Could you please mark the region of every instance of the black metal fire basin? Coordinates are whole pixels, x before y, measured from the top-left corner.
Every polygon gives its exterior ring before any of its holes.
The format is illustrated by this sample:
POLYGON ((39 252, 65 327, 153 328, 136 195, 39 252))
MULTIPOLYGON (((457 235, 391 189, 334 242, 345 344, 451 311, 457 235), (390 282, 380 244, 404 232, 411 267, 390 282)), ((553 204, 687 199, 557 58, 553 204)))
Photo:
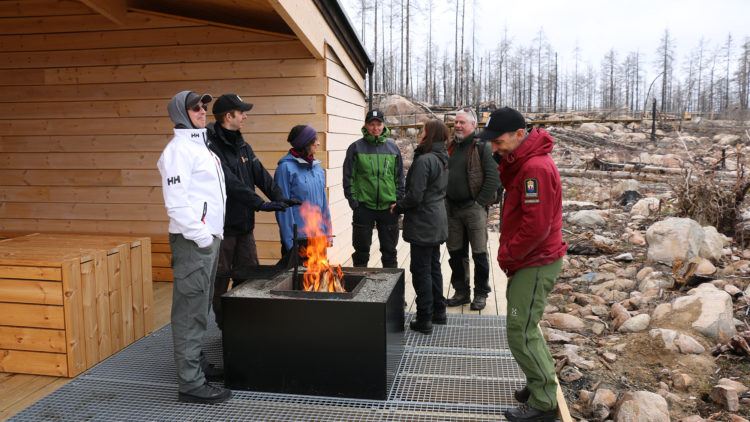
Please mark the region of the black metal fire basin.
POLYGON ((353 292, 336 294, 291 291, 292 269, 269 277, 265 274, 248 280, 221 297, 224 314, 223 342, 225 382, 229 388, 256 391, 385 400, 394 379, 404 348, 404 269, 343 268, 346 283, 356 287, 353 292))

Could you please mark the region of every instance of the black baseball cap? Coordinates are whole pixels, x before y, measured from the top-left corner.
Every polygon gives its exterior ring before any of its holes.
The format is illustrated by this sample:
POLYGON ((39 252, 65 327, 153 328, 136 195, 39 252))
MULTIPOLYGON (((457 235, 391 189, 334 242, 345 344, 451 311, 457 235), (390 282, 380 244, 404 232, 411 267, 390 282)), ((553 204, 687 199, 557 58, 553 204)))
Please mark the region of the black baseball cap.
POLYGON ((382 122, 384 122, 385 116, 380 110, 374 109, 368 112, 366 116, 365 123, 366 123, 374 119, 376 119, 382 122))
POLYGON ((205 105, 211 102, 213 98, 210 94, 204 94, 200 96, 194 92, 190 92, 186 99, 186 109, 189 109, 201 102, 205 105))
POLYGON ((212 113, 215 115, 226 113, 235 110, 243 111, 248 111, 253 108, 253 104, 243 102, 243 101, 238 95, 234 94, 225 94, 218 97, 212 108, 212 113))
POLYGON ((486 123, 484 130, 479 134, 479 138, 486 140, 494 139, 508 132, 512 132, 519 129, 526 129, 526 123, 522 114, 516 110, 508 107, 503 107, 491 113, 486 123))

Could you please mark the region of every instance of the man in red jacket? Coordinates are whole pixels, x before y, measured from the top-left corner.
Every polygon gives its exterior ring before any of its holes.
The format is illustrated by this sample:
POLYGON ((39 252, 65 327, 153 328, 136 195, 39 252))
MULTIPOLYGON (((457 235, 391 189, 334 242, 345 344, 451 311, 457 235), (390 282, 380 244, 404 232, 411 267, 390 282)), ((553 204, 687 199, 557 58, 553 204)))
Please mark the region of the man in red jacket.
POLYGON ((553 146, 553 138, 545 131, 537 128, 527 131, 524 117, 516 110, 506 107, 493 112, 487 122, 485 130, 478 136, 491 142, 493 152, 503 157, 498 168, 502 183, 506 190, 502 217, 503 227, 498 254, 499 265, 509 277, 506 295, 508 304, 507 333, 509 348, 526 377, 527 386, 515 392, 514 396, 522 405, 504 412, 510 422, 527 421, 554 421, 557 416, 557 386, 553 359, 538 326, 551 291, 561 267, 567 245, 562 238, 562 188, 558 170, 550 156, 553 146))

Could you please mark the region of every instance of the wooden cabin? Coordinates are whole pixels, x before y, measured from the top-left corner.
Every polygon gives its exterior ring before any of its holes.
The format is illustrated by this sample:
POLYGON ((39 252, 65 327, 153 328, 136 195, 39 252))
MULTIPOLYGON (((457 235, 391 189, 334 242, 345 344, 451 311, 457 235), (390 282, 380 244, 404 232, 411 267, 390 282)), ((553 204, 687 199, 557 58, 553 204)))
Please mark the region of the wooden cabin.
MULTIPOLYGON (((342 190, 342 166, 348 145, 359 137, 365 110, 364 77, 371 63, 337 0, 0 0, 0 101, 5 104, 0 120, 0 234, 40 233, 148 234, 153 242, 154 281, 172 280, 166 237, 168 225, 156 163, 173 130, 166 108, 169 98, 183 89, 216 95, 234 92, 255 105, 241 131, 270 173, 288 149, 287 134, 295 124, 308 124, 319 130, 322 149, 318 154, 325 172, 336 240, 330 256, 332 262, 344 262, 351 253, 351 214, 342 190)), ((273 213, 258 213, 255 234, 262 263, 274 263, 279 257, 279 234, 273 213)))

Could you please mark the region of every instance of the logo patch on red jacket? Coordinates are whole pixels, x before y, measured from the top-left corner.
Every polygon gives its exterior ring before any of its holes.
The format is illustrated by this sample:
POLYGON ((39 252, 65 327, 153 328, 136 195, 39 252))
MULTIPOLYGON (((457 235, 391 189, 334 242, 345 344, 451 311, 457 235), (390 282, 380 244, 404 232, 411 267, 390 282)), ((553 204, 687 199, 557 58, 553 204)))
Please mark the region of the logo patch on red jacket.
POLYGON ((538 181, 534 178, 524 179, 524 203, 539 203, 538 181))

